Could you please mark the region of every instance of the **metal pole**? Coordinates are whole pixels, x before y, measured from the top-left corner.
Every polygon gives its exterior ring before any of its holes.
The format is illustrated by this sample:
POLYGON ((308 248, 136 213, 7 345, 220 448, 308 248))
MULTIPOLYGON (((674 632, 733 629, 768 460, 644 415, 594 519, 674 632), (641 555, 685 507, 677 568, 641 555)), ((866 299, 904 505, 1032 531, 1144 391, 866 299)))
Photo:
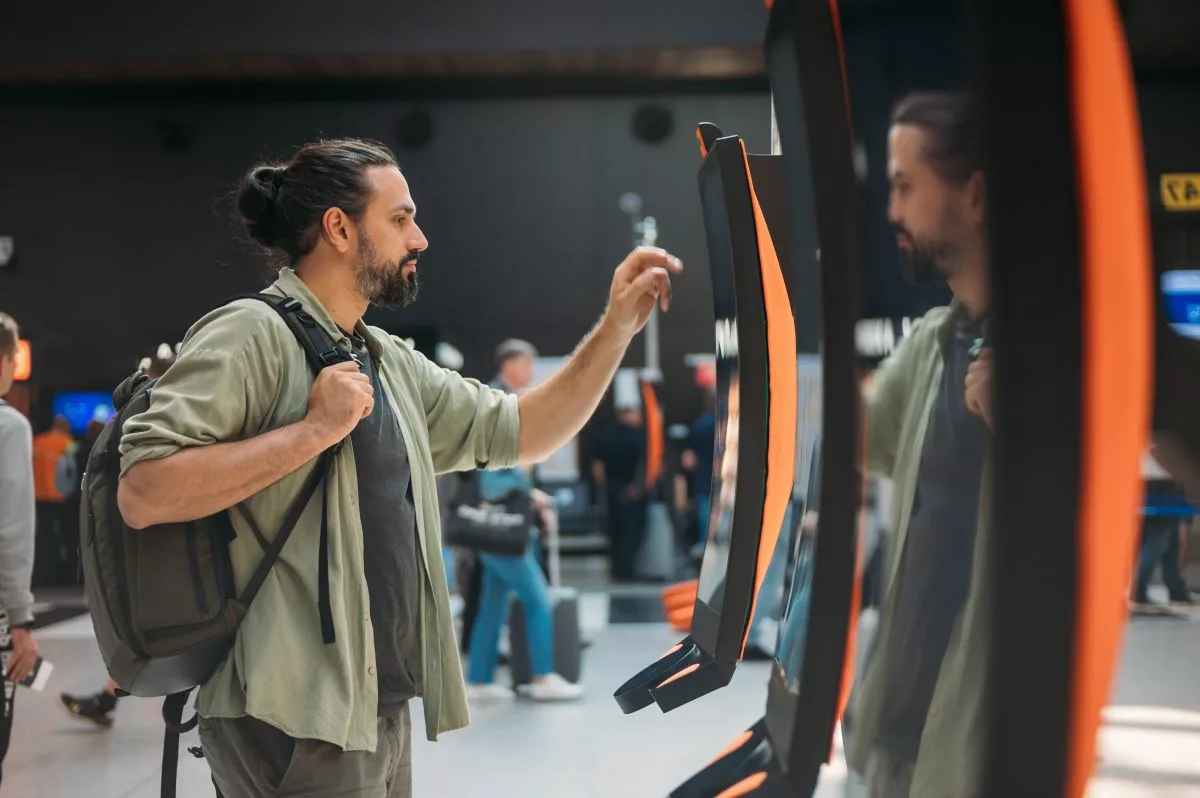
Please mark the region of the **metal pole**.
MULTIPOLYGON (((661 381, 661 357, 659 335, 659 310, 657 302, 652 310, 644 331, 645 339, 645 366, 648 378, 654 381, 661 381)), ((645 217, 641 223, 641 245, 648 246, 655 246, 657 239, 657 230, 655 217, 645 217)))

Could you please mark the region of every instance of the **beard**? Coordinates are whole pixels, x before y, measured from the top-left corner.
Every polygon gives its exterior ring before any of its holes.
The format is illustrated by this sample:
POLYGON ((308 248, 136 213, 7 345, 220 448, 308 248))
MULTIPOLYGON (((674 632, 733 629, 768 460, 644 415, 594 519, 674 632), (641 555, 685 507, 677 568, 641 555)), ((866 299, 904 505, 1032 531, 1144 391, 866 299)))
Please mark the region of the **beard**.
POLYGON ((963 249, 948 231, 961 230, 963 226, 959 217, 948 208, 941 216, 937 234, 925 236, 919 235, 899 224, 893 224, 894 231, 908 240, 909 246, 900 248, 900 266, 902 274, 912 283, 918 285, 945 281, 959 273, 963 267, 961 255, 963 249))
POLYGON ((406 307, 414 303, 419 293, 419 280, 415 270, 406 277, 404 268, 409 264, 416 264, 420 253, 412 250, 397 261, 390 261, 380 256, 369 237, 364 234, 359 245, 359 262, 355 272, 357 286, 363 296, 372 305, 383 308, 395 308, 406 307))
POLYGON ((896 232, 905 236, 911 245, 907 248, 900 247, 900 268, 903 275, 909 282, 918 285, 941 282, 954 275, 957 269, 951 256, 953 248, 946 242, 933 240, 929 238, 917 236, 897 224, 896 232))

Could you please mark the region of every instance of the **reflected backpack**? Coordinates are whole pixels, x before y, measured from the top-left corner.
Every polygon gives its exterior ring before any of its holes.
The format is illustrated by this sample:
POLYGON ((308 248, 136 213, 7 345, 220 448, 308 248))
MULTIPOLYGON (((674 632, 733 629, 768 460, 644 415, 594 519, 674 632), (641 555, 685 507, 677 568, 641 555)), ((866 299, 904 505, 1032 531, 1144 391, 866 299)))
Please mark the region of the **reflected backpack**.
MULTIPOLYGON (((164 746, 162 796, 174 796, 179 734, 194 728, 197 718, 181 721, 189 692, 209 679, 228 654, 240 624, 302 514, 328 474, 337 447, 324 451, 272 540, 267 540, 243 505, 231 509, 243 517, 263 548, 263 559, 240 594, 236 591, 228 546, 236 535, 227 510, 193 521, 158 525, 134 531, 125 524, 118 508, 117 491, 120 474, 120 445, 126 420, 148 410, 155 382, 141 371, 122 382, 113 395, 116 414, 97 439, 89 455, 82 483, 80 541, 87 599, 99 648, 110 676, 125 694, 143 697, 165 697, 163 715, 167 730, 164 746)), ((304 309, 298 299, 252 293, 235 299, 253 298, 273 306, 294 333, 315 376, 324 367, 352 359, 304 309)), ((332 622, 328 604, 327 526, 323 517, 321 532, 320 621, 326 642, 332 642, 332 622)))

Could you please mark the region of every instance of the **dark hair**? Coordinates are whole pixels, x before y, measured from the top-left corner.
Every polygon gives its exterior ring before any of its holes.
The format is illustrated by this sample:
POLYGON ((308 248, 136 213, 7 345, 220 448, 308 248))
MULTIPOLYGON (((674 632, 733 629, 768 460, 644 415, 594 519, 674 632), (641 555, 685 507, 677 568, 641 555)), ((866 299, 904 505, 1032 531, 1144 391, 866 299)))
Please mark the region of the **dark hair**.
POLYGON ((249 236, 266 248, 282 251, 294 263, 315 248, 318 239, 320 220, 329 208, 338 207, 355 220, 360 219, 372 195, 372 188, 365 178, 367 168, 398 165, 395 156, 386 146, 375 142, 356 139, 330 139, 306 145, 296 152, 290 162, 256 165, 245 176, 237 192, 237 207, 249 236))
POLYGON ((4 313, 0 312, 0 357, 7 357, 13 355, 17 349, 19 337, 19 329, 17 324, 12 317, 4 313))
POLYGON ((965 183, 975 172, 984 170, 982 138, 972 98, 967 93, 948 92, 918 92, 909 94, 898 102, 894 108, 891 119, 891 125, 908 125, 921 128, 925 134, 923 152, 928 162, 944 181, 957 184, 965 183))

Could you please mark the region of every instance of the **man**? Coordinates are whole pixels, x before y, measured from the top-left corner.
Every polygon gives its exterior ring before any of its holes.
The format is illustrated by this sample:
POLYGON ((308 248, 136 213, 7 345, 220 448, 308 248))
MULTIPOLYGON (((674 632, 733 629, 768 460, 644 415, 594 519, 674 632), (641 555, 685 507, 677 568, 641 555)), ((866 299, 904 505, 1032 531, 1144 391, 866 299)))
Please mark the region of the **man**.
POLYGON ((598 443, 593 464, 593 478, 606 499, 610 552, 610 575, 614 582, 631 582, 635 579, 636 560, 646 527, 647 500, 644 482, 645 470, 645 436, 641 407, 627 400, 617 408, 617 422, 606 429, 598 443))
MULTIPOLYGON (((467 688, 470 700, 483 701, 514 698, 515 692, 494 680, 501 632, 507 619, 511 595, 516 594, 524 610, 525 635, 532 677, 527 693, 534 701, 568 701, 583 697, 582 687, 569 681, 554 671, 553 604, 540 558, 540 547, 532 542, 522 556, 503 556, 481 551, 475 553, 480 576, 478 612, 470 634, 467 688)), ((485 501, 502 503, 515 494, 529 496, 532 510, 540 515, 543 529, 552 523, 549 496, 535 488, 527 468, 506 468, 478 474, 480 496, 485 501)), ((491 387, 520 396, 532 382, 536 349, 527 342, 511 338, 499 346, 496 353, 498 374, 491 387)))
POLYGON ((1133 592, 1133 614, 1138 615, 1158 615, 1163 611, 1149 599, 1150 582, 1155 570, 1161 565, 1163 583, 1168 591, 1168 602, 1190 607, 1195 603, 1181 572, 1181 538, 1196 511, 1182 494, 1181 487, 1155 457, 1152 449, 1142 454, 1141 473, 1145 487, 1141 544, 1136 564, 1133 592))
MULTIPOLYGON (((0 781, 2 781, 2 763, 8 749, 12 730, 16 685, 30 674, 37 662, 38 650, 31 628, 33 618, 31 584, 35 542, 35 498, 32 465, 32 430, 26 418, 0 398, 0 657, 3 662, 3 704, 0 708, 0 781)), ((8 393, 14 382, 19 334, 17 323, 9 316, 0 312, 0 397, 8 393)))
MULTIPOLYGON (((151 535, 155 524, 198 519, 242 502, 267 534, 277 527, 321 452, 342 442, 323 495, 303 516, 241 626, 231 654, 197 694, 201 741, 217 785, 226 798, 273 795, 411 796, 410 698, 421 695, 429 739, 469 723, 465 688, 455 643, 441 549, 435 479, 438 472, 532 463, 548 456, 585 423, 655 304, 668 305, 670 275, 682 266, 662 249, 637 249, 617 268, 604 316, 560 372, 519 400, 434 365, 404 342, 362 322, 367 306, 405 306, 417 298, 417 261, 429 244, 416 221, 416 204, 392 153, 383 146, 358 140, 327 140, 302 147, 287 164, 256 165, 245 177, 236 200, 250 237, 289 262, 269 291, 295 298, 340 347, 353 351, 359 362, 326 367, 313 382, 301 348, 275 310, 246 299, 211 312, 189 331, 176 361, 155 387, 148 410, 126 423, 118 500, 126 523, 151 535)), ((257 538, 237 519, 231 555, 239 589, 262 558, 257 538)))
POLYGON ((988 630, 977 622, 986 593, 983 557, 990 488, 987 465, 992 431, 992 350, 986 346, 990 290, 984 180, 979 132, 969 98, 956 93, 912 94, 895 107, 889 139, 890 221, 895 226, 904 268, 916 281, 945 280, 955 296, 952 305, 929 312, 876 374, 865 400, 870 470, 895 480, 891 528, 897 530, 884 561, 885 597, 877 640, 847 717, 847 755, 853 771, 866 775, 873 798, 958 798, 978 793, 983 680, 981 649, 988 630))
POLYGON ((71 570, 74 558, 68 530, 71 526, 67 513, 69 505, 58 476, 65 459, 73 459, 74 440, 71 435, 69 419, 58 415, 53 421, 50 429, 36 435, 33 440, 33 458, 37 519, 35 570, 34 583, 38 585, 55 585, 65 583, 68 578, 74 578, 75 570, 71 570))

